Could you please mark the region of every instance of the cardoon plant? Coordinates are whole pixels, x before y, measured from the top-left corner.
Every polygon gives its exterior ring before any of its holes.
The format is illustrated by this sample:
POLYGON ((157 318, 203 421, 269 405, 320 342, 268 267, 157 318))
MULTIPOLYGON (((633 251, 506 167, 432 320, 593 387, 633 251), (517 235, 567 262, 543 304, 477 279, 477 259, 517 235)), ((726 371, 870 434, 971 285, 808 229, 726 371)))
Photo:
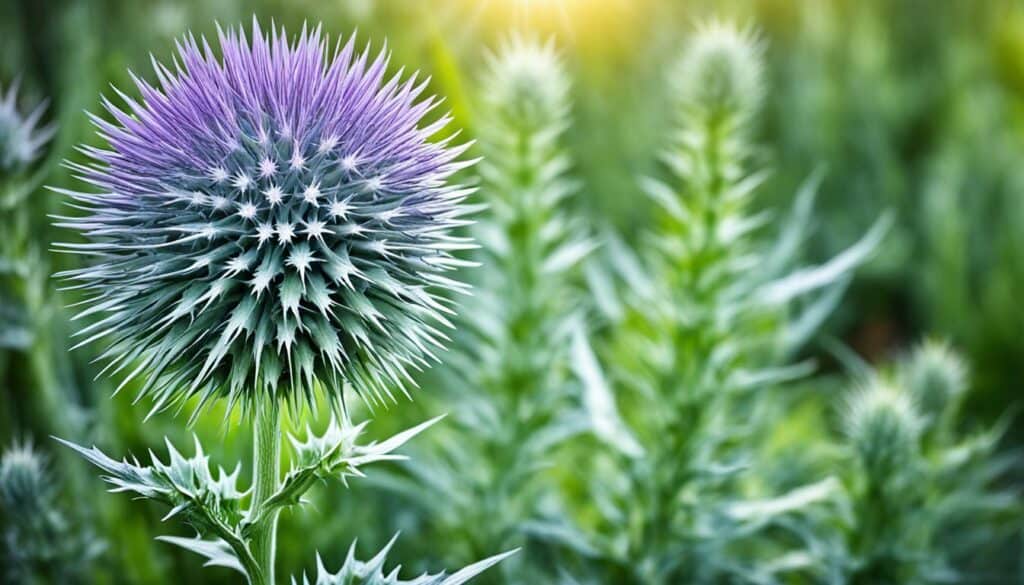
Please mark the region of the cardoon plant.
MULTIPOLYGON (((812 364, 791 362, 791 355, 811 337, 842 295, 850 271, 867 257, 882 234, 879 225, 850 249, 821 266, 794 269, 812 205, 814 180, 798 194, 793 212, 774 243, 761 235, 771 216, 754 211, 756 190, 767 174, 752 167, 754 146, 751 137, 765 90, 762 71, 762 45, 751 31, 718 22, 703 26, 689 42, 670 79, 677 113, 672 146, 664 153, 669 178, 643 180, 644 191, 657 203, 657 230, 644 239, 645 253, 634 255, 621 243, 612 242, 604 252, 612 271, 624 282, 619 302, 609 294, 611 326, 598 350, 611 378, 606 382, 597 365, 581 372, 583 380, 620 389, 623 418, 640 444, 635 448, 590 458, 584 487, 592 495, 593 507, 581 511, 593 523, 600 570, 617 583, 663 584, 685 582, 774 582, 811 544, 807 535, 790 529, 789 516, 826 499, 835 486, 830 480, 798 486, 782 496, 765 490, 756 475, 756 445, 767 437, 768 421, 762 392, 810 373, 812 364)), ((593 270, 594 290, 609 290, 615 281, 605 270, 593 270)))
MULTIPOLYGON (((318 478, 358 476, 366 463, 397 458, 392 452, 433 420, 380 443, 360 444, 362 426, 349 423, 342 400, 345 386, 376 402, 409 385, 409 371, 425 366, 444 341, 450 303, 442 293, 464 287, 445 275, 461 263, 449 253, 469 244, 450 232, 464 221, 466 189, 448 179, 467 163, 458 159, 465 147, 430 139, 449 120, 422 123, 437 101, 419 98, 426 82, 385 75, 389 57, 356 51, 354 39, 330 49, 319 27, 290 40, 283 30, 264 33, 254 20, 250 39, 242 30, 219 32, 220 58, 205 40, 183 39, 173 68, 154 63, 158 86, 134 77, 141 100, 116 91, 125 107, 103 100, 112 120, 92 117, 107 148, 82 147, 90 161, 69 166, 95 191, 65 192, 84 214, 61 219, 60 225, 76 230, 89 241, 59 245, 62 249, 94 258, 92 264, 60 275, 86 296, 80 316, 94 319, 79 332, 85 343, 105 338, 106 373, 124 375, 120 388, 141 376, 139 396, 153 399, 152 413, 193 400, 195 414, 219 397, 240 410, 254 425, 253 487, 238 488, 239 471, 213 473, 197 439, 194 457, 186 458, 171 446, 166 464, 153 454, 151 465, 110 459, 94 448, 73 447, 105 471, 115 491, 128 491, 166 503, 198 532, 197 539, 163 538, 243 573, 251 583, 273 583, 276 524, 280 510, 295 503, 318 478), (297 412, 323 399, 337 414, 324 434, 294 440, 294 464, 282 481, 280 474, 282 405, 297 412)), ((318 582, 376 581, 378 568, 353 570, 353 560, 334 578, 322 570, 318 582)), ((498 561, 492 558, 442 581, 458 583, 498 561)))
MULTIPOLYGON (((572 531, 555 495, 550 467, 561 444, 588 426, 570 372, 571 337, 583 296, 578 286, 578 265, 593 246, 582 225, 565 214, 564 201, 577 188, 570 176, 570 160, 561 143, 570 117, 569 76, 553 44, 513 35, 490 57, 481 80, 477 130, 481 154, 480 179, 490 207, 473 231, 481 243, 473 300, 468 301, 453 355, 439 372, 461 406, 450 432, 412 466, 414 482, 399 484, 429 511, 428 521, 448 543, 452 561, 477 557, 478 551, 560 540, 572 531)), ((545 563, 532 554, 518 562, 504 563, 503 583, 545 583, 554 577, 537 572, 545 563)))

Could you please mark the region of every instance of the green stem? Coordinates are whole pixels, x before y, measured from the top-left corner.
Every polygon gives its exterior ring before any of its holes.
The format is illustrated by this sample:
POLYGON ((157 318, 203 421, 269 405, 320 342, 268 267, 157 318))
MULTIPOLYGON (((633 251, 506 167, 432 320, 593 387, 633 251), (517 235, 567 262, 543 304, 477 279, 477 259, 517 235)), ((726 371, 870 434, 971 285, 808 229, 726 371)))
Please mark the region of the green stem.
MULTIPOLYGON (((280 421, 280 408, 276 400, 257 406, 254 427, 254 479, 252 499, 252 517, 257 518, 263 516, 263 509, 270 497, 277 491, 280 481, 281 426, 280 421)), ((250 576, 251 585, 272 585, 275 581, 274 572, 278 510, 274 510, 265 516, 252 530, 250 545, 252 554, 259 568, 258 574, 250 576)))

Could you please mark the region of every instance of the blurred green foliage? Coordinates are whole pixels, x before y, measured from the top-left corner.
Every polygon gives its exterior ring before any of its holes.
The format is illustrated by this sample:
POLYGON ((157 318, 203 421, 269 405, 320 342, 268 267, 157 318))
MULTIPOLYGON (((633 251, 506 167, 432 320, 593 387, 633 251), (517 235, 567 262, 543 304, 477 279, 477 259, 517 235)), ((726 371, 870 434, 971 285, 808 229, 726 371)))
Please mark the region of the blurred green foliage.
MULTIPOLYGON (((536 221, 557 223, 563 212, 601 235, 600 250, 649 247, 648 234, 663 227, 665 212, 640 188, 640 176, 662 176, 661 155, 673 139, 675 93, 667 77, 697 24, 718 17, 754 27, 765 47, 764 107, 751 126, 749 162, 772 171, 745 213, 769 211, 778 222, 813 169, 823 170, 800 262, 821 263, 854 242, 888 209, 896 219, 870 262, 856 272, 834 317, 792 357, 813 362, 821 375, 751 409, 759 432, 754 479, 732 487, 728 497, 790 494, 790 500, 760 502, 785 508, 817 502, 769 531, 814 535, 811 558, 756 546, 742 550, 773 558, 775 574, 797 583, 957 582, 956 570, 972 570, 978 582, 1005 583, 1020 578, 1019 545, 1012 534, 1020 461, 1000 455, 1019 444, 1024 428, 1013 416, 1022 388, 1024 347, 1024 166, 1016 160, 1024 150, 1024 6, 1009 0, 761 0, 732 2, 648 0, 10 0, 0 3, 0 86, 19 78, 25 108, 46 98, 57 133, 35 166, 3 181, 0 225, 0 444, 32 439, 62 488, 48 495, 107 546, 90 563, 92 583, 218 583, 232 576, 152 538, 167 531, 159 506, 106 495, 86 465, 48 439, 52 435, 139 456, 168 437, 186 443, 185 417, 166 412, 140 424, 150 405, 134 404, 131 385, 111 400, 112 384, 96 375, 89 348, 69 352, 75 328, 64 307, 76 299, 58 290, 48 275, 78 260, 50 253, 50 242, 69 237, 50 226, 46 215, 62 211, 62 199, 42 186, 76 187, 62 159, 80 160, 74 144, 98 144, 82 110, 100 112, 99 95, 130 86, 129 69, 148 76, 149 54, 166 59, 184 32, 211 34, 216 24, 247 23, 253 14, 297 30, 303 22, 323 22, 327 32, 389 43, 395 68, 422 69, 466 133, 496 167, 512 165, 494 138, 485 57, 514 31, 553 40, 570 80, 568 126, 535 156, 572 160, 555 178, 581 187, 536 221), (928 334, 948 339, 970 365, 966 390, 912 436, 900 460, 916 462, 884 498, 840 419, 849 378, 866 377, 874 364, 899 392, 917 392, 885 363, 906 360, 912 344, 928 334), (876 551, 907 553, 894 561, 876 551)), ((501 278, 538 278, 532 267, 492 254, 483 256, 492 291, 529 314, 489 340, 505 376, 452 388, 455 367, 427 373, 418 400, 377 411, 368 433, 381 438, 446 410, 454 416, 417 438, 409 452, 425 454, 415 465, 443 474, 431 461, 449 454, 450 483, 471 494, 438 517, 394 487, 409 478, 372 473, 346 490, 314 490, 309 498, 317 513, 285 513, 278 542, 281 574, 311 573, 313 547, 338 567, 356 537, 362 551, 381 551, 397 530, 405 533, 389 552, 389 564, 403 562, 408 575, 495 554, 543 531, 575 546, 547 549, 542 538, 510 567, 532 566, 553 582, 607 582, 608 555, 575 531, 609 530, 579 472, 623 481, 622 461, 604 442, 586 437, 545 457, 541 486, 517 483, 505 500, 488 500, 489 474, 524 465, 501 428, 474 445, 469 401, 457 397, 484 391, 499 413, 511 407, 542 409, 543 425, 527 416, 509 432, 528 433, 557 419, 545 400, 519 401, 514 392, 561 392, 544 400, 581 399, 566 369, 590 358, 627 370, 643 358, 637 345, 607 332, 598 289, 590 302, 576 298, 577 274, 523 291, 501 285, 501 278), (596 357, 575 347, 560 326, 571 312, 566 304, 577 304, 595 338, 596 357), (550 524, 551 490, 558 491, 580 526, 550 524), (500 352, 508 348, 538 357, 544 378, 500 352), (491 512, 508 504, 525 517, 497 518, 491 512)), ((212 411, 193 428, 218 462, 245 459, 252 441, 237 419, 212 411)), ((481 203, 537 188, 517 183, 494 194, 485 175, 481 203)), ((617 398, 627 421, 644 421, 637 402, 617 398)), ((498 217, 519 247, 531 245, 512 219, 498 217)), ((629 554, 643 549, 643 540, 630 541, 626 530, 602 536, 625 539, 629 554)), ((748 329, 759 335, 782 319, 773 313, 748 329)), ((480 358, 456 347, 451 361, 474 361, 480 358)), ((641 437, 656 440, 664 429, 642 428, 641 437)), ((512 583, 515 568, 489 577, 512 583)), ((663 447, 662 468, 680 452, 663 447)), ((651 322, 630 325, 650 335, 651 322)))

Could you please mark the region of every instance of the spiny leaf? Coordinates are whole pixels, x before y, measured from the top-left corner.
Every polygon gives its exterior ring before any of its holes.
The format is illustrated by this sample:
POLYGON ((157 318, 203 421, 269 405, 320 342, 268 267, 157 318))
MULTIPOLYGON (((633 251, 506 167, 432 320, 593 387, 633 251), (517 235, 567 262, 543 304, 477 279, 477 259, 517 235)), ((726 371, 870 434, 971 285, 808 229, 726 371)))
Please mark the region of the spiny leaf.
MULTIPOLYGON (((376 556, 365 562, 355 559, 355 543, 350 547, 345 563, 335 574, 326 569, 318 553, 316 561, 317 567, 316 578, 311 582, 304 574, 301 581, 303 585, 462 585, 508 557, 516 553, 518 549, 490 557, 466 567, 450 575, 443 572, 435 574, 424 574, 409 580, 400 578, 400 565, 385 573, 385 565, 387 555, 397 539, 397 534, 376 556)), ((293 576, 291 585, 298 585, 299 581, 293 576)))

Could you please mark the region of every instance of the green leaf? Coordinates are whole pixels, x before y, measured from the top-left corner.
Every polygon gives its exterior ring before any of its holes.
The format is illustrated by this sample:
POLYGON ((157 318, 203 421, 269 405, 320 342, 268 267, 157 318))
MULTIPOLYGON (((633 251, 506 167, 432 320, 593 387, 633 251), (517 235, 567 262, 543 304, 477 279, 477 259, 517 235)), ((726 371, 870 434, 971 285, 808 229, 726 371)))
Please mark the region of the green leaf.
POLYGON ((758 296, 766 304, 783 304, 807 293, 835 283, 871 256, 881 242, 893 222, 893 216, 887 213, 877 220, 870 230, 857 242, 824 264, 814 267, 802 269, 769 283, 763 287, 758 296))
POLYGON ((445 416, 441 415, 395 435, 384 441, 362 445, 355 443, 366 426, 365 422, 353 426, 345 419, 341 423, 333 416, 323 435, 315 435, 308 426, 306 441, 291 438, 296 454, 296 464, 285 477, 280 488, 268 500, 262 508, 262 516, 246 519, 245 525, 249 527, 259 523, 262 517, 279 508, 300 503, 303 495, 317 481, 334 477, 346 483, 349 476, 364 477, 361 467, 375 462, 405 460, 405 456, 393 452, 419 433, 433 425, 445 416))
POLYGON ((205 540, 201 538, 187 538, 168 536, 157 536, 156 540, 175 545, 207 558, 206 567, 216 566, 229 568, 248 576, 248 574, 228 544, 223 539, 211 540, 205 540))
POLYGON ((619 415, 614 397, 587 339, 582 323, 575 327, 572 344, 572 367, 583 386, 583 396, 586 409, 590 415, 593 430, 598 437, 630 457, 643 456, 644 450, 619 415))

